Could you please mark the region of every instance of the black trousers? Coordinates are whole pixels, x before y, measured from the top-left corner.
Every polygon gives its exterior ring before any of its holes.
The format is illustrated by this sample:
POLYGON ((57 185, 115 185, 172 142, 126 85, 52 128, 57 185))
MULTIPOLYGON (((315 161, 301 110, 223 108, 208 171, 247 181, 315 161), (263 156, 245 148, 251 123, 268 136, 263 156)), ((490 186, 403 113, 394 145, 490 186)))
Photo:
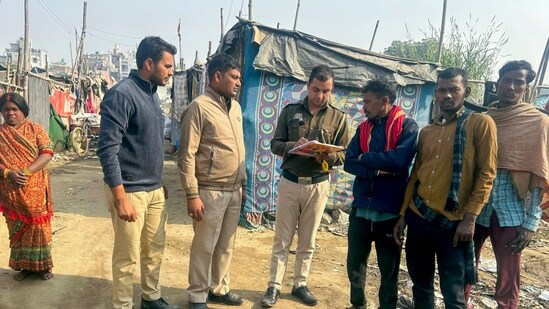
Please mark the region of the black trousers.
POLYGON ((381 274, 381 282, 378 295, 379 297, 379 308, 396 308, 396 304, 398 299, 398 276, 401 253, 401 249, 394 240, 393 235, 393 228, 398 221, 398 217, 390 220, 375 222, 356 216, 356 208, 353 208, 349 218, 348 244, 347 263, 347 272, 351 287, 350 303, 356 308, 366 308, 365 288, 368 259, 372 248, 371 244, 375 241, 375 247, 377 255, 378 266, 381 274))
POLYGON ((409 209, 406 213, 406 222, 408 226, 406 246, 406 258, 408 270, 413 283, 413 295, 415 308, 430 309, 435 308, 434 296, 435 256, 437 262, 440 279, 440 289, 443 296, 446 309, 465 309, 466 305, 464 294, 465 278, 465 254, 467 247, 467 242, 458 242, 457 246, 453 247, 453 240, 457 225, 450 230, 442 231, 409 209))

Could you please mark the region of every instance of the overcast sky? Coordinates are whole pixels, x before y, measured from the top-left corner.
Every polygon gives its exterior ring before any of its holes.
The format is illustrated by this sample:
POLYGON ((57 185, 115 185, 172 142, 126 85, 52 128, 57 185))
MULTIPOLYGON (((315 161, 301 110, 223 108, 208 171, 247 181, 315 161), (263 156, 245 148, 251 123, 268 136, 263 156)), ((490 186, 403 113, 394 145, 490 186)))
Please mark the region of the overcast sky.
MULTIPOLYGON (((200 59, 204 61, 208 48, 208 41, 212 41, 214 52, 219 41, 221 27, 220 23, 220 8, 224 9, 225 31, 236 23, 236 17, 241 10, 243 18, 248 16, 248 0, 87 0, 87 32, 84 49, 86 53, 106 52, 118 44, 122 51, 134 49, 145 35, 159 35, 179 48, 177 29, 179 19, 181 19, 182 53, 187 66, 192 65, 197 50, 200 59)), ((429 19, 436 27, 440 27, 443 0, 380 0, 376 1, 362 0, 302 0, 297 25, 298 30, 333 41, 365 49, 369 47, 376 21, 380 21, 372 51, 381 52, 394 40, 407 40, 407 30, 418 40, 422 38, 421 29, 427 29, 429 19)), ((483 33, 494 16, 509 39, 498 65, 512 59, 524 59, 530 62, 537 71, 549 33, 549 0, 448 0, 447 17, 455 17, 461 27, 466 28, 466 22, 478 20, 476 30, 483 33)), ((75 56, 75 27, 81 33, 82 24, 83 0, 29 0, 30 34, 33 48, 48 50, 50 62, 58 61, 64 58, 66 62, 71 63, 70 43, 75 56)), ((268 26, 275 27, 279 22, 281 28, 293 29, 297 0, 253 0, 252 16, 254 20, 268 26)), ((2 15, 2 29, 0 33, 0 54, 13 42, 24 35, 24 0, 0 0, 0 11, 2 15)), ((549 77, 545 77, 545 83, 549 83, 549 77)))

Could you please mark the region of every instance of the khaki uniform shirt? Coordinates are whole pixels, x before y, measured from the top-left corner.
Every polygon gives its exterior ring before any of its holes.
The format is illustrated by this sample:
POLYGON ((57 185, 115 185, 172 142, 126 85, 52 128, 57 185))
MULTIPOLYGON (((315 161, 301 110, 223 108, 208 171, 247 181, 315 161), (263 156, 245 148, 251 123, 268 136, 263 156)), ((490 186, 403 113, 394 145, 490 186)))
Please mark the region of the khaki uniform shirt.
MULTIPOLYGON (((321 164, 317 162, 315 158, 292 154, 288 154, 288 151, 294 148, 296 141, 303 137, 307 138, 309 141, 314 140, 324 143, 347 147, 349 139, 348 127, 345 114, 340 110, 327 103, 317 114, 313 116, 308 108, 307 97, 304 100, 294 104, 287 105, 282 111, 278 119, 277 126, 271 144, 271 150, 275 154, 283 157, 282 169, 286 169, 293 174, 300 177, 309 177, 316 176, 323 173, 321 164)), ((335 153, 331 153, 327 161, 330 167, 344 164, 345 152, 341 151, 335 153)))

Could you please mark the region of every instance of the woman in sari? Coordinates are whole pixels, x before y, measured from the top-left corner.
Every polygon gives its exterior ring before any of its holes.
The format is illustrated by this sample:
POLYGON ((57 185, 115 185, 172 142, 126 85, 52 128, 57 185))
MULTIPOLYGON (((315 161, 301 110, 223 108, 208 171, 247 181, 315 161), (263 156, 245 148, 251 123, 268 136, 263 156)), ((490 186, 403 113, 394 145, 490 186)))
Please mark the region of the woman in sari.
POLYGON ((52 236, 51 223, 53 212, 53 206, 50 189, 49 175, 45 167, 52 158, 53 154, 48 135, 40 125, 27 119, 29 108, 23 97, 15 93, 6 93, 0 97, 0 109, 5 122, 0 125, 0 210, 4 216, 8 227, 11 253, 8 266, 19 272, 13 278, 20 281, 35 273, 45 280, 53 278, 52 268, 51 245, 52 236))

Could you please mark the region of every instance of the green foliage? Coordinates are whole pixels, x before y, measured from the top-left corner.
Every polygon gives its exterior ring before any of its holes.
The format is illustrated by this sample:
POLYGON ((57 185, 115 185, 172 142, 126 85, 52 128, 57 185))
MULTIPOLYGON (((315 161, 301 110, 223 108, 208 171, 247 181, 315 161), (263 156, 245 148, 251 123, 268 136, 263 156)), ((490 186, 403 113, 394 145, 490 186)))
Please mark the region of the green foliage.
MULTIPOLYGON (((450 29, 444 37, 440 63, 444 68, 451 67, 458 67, 463 68, 469 73, 469 79, 485 81, 494 73, 494 68, 499 59, 502 48, 508 41, 506 34, 500 30, 501 23, 497 23, 494 16, 491 20, 487 28, 484 32, 477 31, 479 19, 472 21, 471 16, 469 20, 465 25, 465 30, 461 30, 457 22, 454 18, 450 18, 450 29)), ((393 41, 390 46, 384 50, 384 54, 411 59, 422 61, 437 62, 437 55, 440 33, 440 29, 436 28, 430 22, 426 30, 422 30, 423 38, 418 41, 413 38, 407 30, 408 41, 393 41)), ((473 96, 478 99, 481 89, 477 86, 473 88, 473 96)))

